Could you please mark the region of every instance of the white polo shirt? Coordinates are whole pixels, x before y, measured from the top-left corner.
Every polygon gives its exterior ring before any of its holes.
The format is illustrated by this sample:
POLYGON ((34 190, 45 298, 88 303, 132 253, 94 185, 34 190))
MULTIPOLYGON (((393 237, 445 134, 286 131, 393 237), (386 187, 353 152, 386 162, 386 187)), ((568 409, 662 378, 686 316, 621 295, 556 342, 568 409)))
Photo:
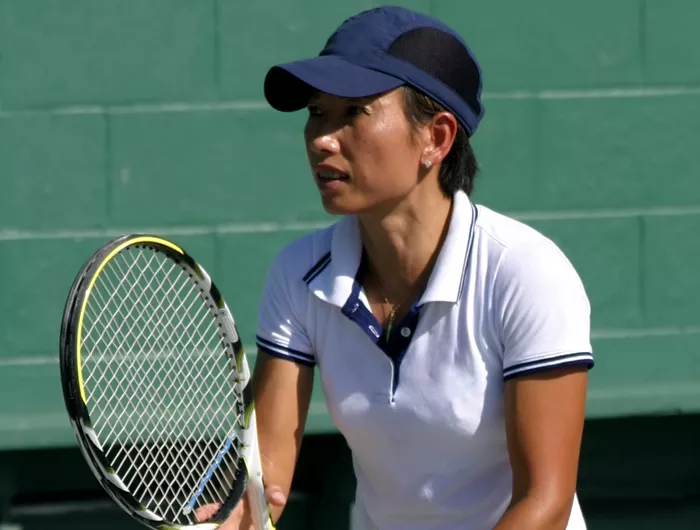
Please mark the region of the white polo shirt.
MULTIPOLYGON (((268 353, 299 363, 318 367, 330 416, 352 450, 357 486, 352 530, 491 530, 506 509, 511 497, 511 477, 504 421, 503 386, 507 378, 575 363, 593 366, 589 331, 590 307, 582 282, 569 261, 553 242, 526 225, 481 206, 475 206, 462 191, 456 193, 448 233, 424 293, 409 313, 394 329, 388 345, 380 337, 381 329, 356 278, 363 251, 357 218, 349 215, 330 227, 302 237, 283 248, 270 268, 261 303, 257 332, 257 346, 268 353)), ((586 528, 576 499, 568 530, 586 528)))

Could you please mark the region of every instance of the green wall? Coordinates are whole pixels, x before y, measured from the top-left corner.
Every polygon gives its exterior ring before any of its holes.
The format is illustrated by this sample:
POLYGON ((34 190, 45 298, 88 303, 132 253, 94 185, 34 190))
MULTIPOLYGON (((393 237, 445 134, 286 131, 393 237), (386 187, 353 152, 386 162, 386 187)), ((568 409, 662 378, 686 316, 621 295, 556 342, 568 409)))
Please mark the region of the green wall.
MULTIPOLYGON (((268 109, 262 97, 262 78, 269 65, 318 52, 329 34, 345 17, 377 4, 371 1, 242 0, 0 0, 0 272, 4 281, 0 309, 0 449, 74 449, 61 400, 57 361, 58 326, 64 300, 76 269, 106 237, 137 229, 172 237, 200 259, 222 286, 248 344, 252 344, 257 303, 267 264, 284 243, 331 221, 322 211, 305 162, 301 132, 303 115, 281 115, 268 109)), ((412 0, 397 3, 438 16, 460 30, 484 68, 486 117, 473 142, 482 170, 477 183, 476 201, 526 221, 557 241, 580 271, 592 301, 596 368, 590 373, 589 425, 614 425, 615 417, 700 413, 700 217, 700 48, 698 38, 700 3, 695 0, 535 0, 412 0)), ((331 429, 318 392, 309 425, 310 434, 331 429)), ((607 438, 605 427, 593 427, 594 437, 607 438)), ((632 424, 643 433, 646 419, 632 424)))

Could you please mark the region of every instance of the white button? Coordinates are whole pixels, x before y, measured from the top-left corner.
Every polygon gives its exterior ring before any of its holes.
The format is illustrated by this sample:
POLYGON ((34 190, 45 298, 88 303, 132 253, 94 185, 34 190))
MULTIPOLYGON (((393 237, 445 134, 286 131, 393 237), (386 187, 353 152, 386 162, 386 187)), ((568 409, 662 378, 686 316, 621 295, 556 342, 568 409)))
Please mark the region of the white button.
POLYGON ((405 338, 409 337, 411 335, 411 331, 410 328, 406 327, 403 327, 400 331, 401 335, 405 338))

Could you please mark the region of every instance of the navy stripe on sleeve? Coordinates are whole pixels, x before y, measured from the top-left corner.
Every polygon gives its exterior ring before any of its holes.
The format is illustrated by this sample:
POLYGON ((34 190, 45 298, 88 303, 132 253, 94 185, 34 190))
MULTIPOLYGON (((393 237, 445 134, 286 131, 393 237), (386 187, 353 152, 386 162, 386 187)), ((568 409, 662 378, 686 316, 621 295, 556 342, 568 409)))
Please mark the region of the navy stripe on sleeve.
POLYGON ((315 366, 315 360, 313 355, 303 352, 282 346, 256 335, 256 343, 258 348, 272 355, 299 363, 308 366, 315 366))
POLYGON ((589 352, 580 352, 576 353, 572 353, 520 363, 504 370, 503 375, 504 381, 515 377, 553 369, 558 368, 576 365, 587 365, 589 369, 593 367, 594 363, 592 354, 589 352))

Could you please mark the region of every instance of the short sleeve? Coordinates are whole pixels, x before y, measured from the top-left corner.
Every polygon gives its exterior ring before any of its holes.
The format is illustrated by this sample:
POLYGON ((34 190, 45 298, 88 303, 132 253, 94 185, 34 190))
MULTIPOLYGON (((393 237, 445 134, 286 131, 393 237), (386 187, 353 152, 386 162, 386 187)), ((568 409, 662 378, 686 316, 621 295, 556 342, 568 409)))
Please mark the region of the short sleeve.
POLYGON ((256 334, 256 343, 258 348, 272 355, 308 366, 315 366, 315 359, 304 321, 308 292, 302 278, 291 269, 289 257, 282 251, 276 258, 268 271, 259 307, 256 334))
POLYGON ((498 271, 494 294, 494 304, 498 318, 503 351, 503 376, 505 380, 530 373, 572 365, 594 366, 590 338, 590 304, 582 281, 571 263, 554 243, 542 236, 534 241, 521 244, 505 251, 498 271))

